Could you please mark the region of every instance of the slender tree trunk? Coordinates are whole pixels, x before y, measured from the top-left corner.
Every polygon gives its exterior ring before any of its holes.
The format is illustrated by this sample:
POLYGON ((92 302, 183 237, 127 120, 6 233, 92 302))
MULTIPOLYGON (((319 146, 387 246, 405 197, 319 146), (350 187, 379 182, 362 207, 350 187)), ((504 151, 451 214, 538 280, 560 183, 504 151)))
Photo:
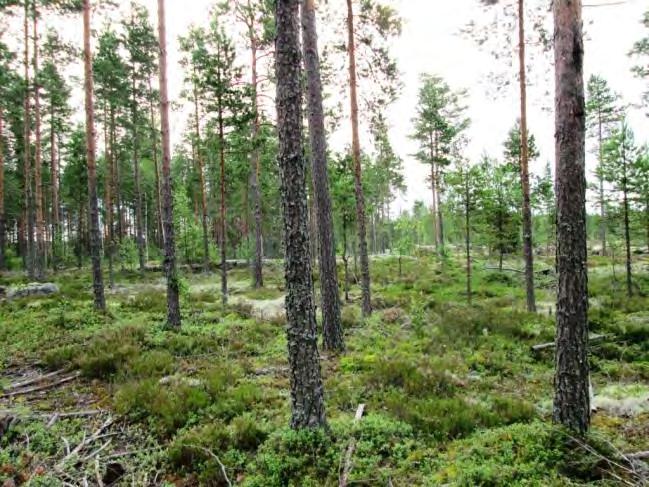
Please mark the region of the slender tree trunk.
POLYGON ((348 248, 347 235, 347 219, 343 216, 342 223, 343 245, 343 249, 342 258, 344 266, 344 284, 345 302, 350 302, 349 293, 350 284, 349 271, 349 261, 347 252, 348 248))
POLYGON ((110 216, 111 224, 109 228, 109 238, 110 242, 108 255, 109 255, 110 280, 111 286, 114 286, 114 263, 117 249, 118 237, 116 233, 116 226, 118 230, 120 225, 116 225, 115 218, 115 209, 117 209, 117 220, 121 222, 121 207, 116 205, 117 195, 119 191, 118 176, 118 159, 116 156, 117 147, 116 118, 115 107, 111 105, 111 111, 110 130, 109 134, 110 140, 110 173, 111 199, 110 205, 111 217, 110 216))
POLYGON ((158 231, 159 244, 164 247, 163 214, 161 200, 162 202, 161 191, 160 174, 158 160, 158 149, 157 145, 158 135, 156 130, 155 115, 153 100, 154 99, 151 79, 149 76, 148 85, 150 97, 150 105, 149 103, 151 132, 152 148, 156 188, 156 219, 158 231))
POLYGON ((89 216, 90 230, 90 239, 93 279, 94 303, 97 310, 105 311, 106 307, 104 293, 104 288, 101 263, 101 238, 99 224, 99 215, 96 184, 95 141, 95 125, 93 99, 93 83, 92 56, 90 44, 90 0, 83 0, 84 48, 85 92, 86 138, 89 216))
POLYGON ((227 239, 226 232, 227 228, 226 221, 226 199, 225 162, 225 140, 224 131, 223 108, 221 100, 219 100, 218 128, 219 132, 219 146, 220 168, 220 242, 219 242, 221 258, 221 295, 223 306, 227 304, 228 295, 227 276, 227 254, 226 249, 227 239))
POLYGON ((5 196, 4 191, 4 140, 3 117, 3 112, 0 106, 0 271, 6 269, 5 252, 6 245, 5 220, 5 209, 4 200, 5 196))
POLYGON ((432 131, 429 133, 430 143, 430 159, 431 171, 430 176, 431 180, 432 202, 431 212, 432 218, 434 243, 436 252, 439 254, 441 250, 439 243, 439 233, 437 207, 437 189, 435 171, 436 161, 436 135, 432 131))
POLYGON ((647 251, 649 254, 649 195, 646 195, 645 206, 645 225, 646 241, 647 251))
POLYGON ((198 95, 198 90, 194 83, 193 92, 194 99, 195 137, 196 141, 195 154, 199 179, 201 198, 201 219, 203 234, 203 250, 204 254, 203 267, 206 274, 209 270, 209 249, 208 230, 207 207, 207 200, 202 150, 201 146, 200 119, 199 113, 200 111, 198 95))
POLYGON ((472 302, 472 276, 471 253, 471 244, 470 221, 470 208, 471 204, 470 197, 469 175, 467 173, 465 183, 465 235, 466 257, 466 277, 467 299, 469 306, 472 302))
POLYGON ((632 280, 632 264, 630 230, 630 214, 628 191, 628 167, 626 151, 626 128, 624 125, 622 128, 622 167, 623 171, 622 178, 624 230, 626 258, 626 277, 627 293, 630 298, 633 295, 632 280))
POLYGON ((362 310, 363 316, 370 316, 372 312, 371 297, 369 260, 368 253, 366 233, 365 200, 362 184, 361 153, 359 130, 356 67, 353 9, 352 0, 347 0, 347 13, 348 47, 350 82, 351 123, 352 127, 352 152, 354 163, 355 189, 358 239, 358 250, 360 255, 362 300, 362 310))
POLYGON ((306 199, 306 163, 302 148, 301 80, 298 11, 298 0, 277 0, 275 13, 277 30, 276 40, 277 118, 279 141, 279 160, 284 228, 288 354, 291 373, 291 427, 296 429, 326 427, 324 395, 317 345, 316 321, 309 247, 308 218, 306 199))
POLYGON ((113 184, 113 131, 112 124, 114 120, 112 116, 109 118, 106 107, 104 107, 105 118, 104 129, 104 138, 106 166, 106 171, 104 187, 105 195, 105 223, 107 232, 105 250, 105 254, 108 261, 109 286, 112 290, 114 286, 114 266, 113 259, 114 237, 113 210, 112 194, 113 184))
POLYGON ((139 272, 144 273, 146 265, 145 256, 145 245, 143 225, 142 202, 142 193, 140 172, 139 149, 139 134, 137 128, 137 114, 136 85, 135 79, 133 76, 132 83, 133 96, 132 103, 132 117, 133 157, 133 162, 135 185, 135 200, 136 213, 135 217, 136 235, 138 254, 139 272))
POLYGON ((438 163, 436 166, 436 173, 435 177, 436 183, 436 196, 437 200, 436 204, 437 212, 437 233, 439 241, 439 248, 443 255, 445 250, 444 247, 444 233, 443 216, 443 212, 441 200, 441 169, 438 163))
POLYGON ((251 46, 252 91, 253 114, 252 131, 252 141, 253 147, 251 155, 250 182, 254 217, 255 239, 255 252, 252 270, 254 286, 257 289, 263 287, 263 246, 262 223, 261 193, 260 186, 260 154, 259 143, 260 121, 258 102, 258 69, 257 46, 257 34, 251 25, 249 35, 251 46))
POLYGON ((587 432, 590 422, 589 368, 588 357, 588 303, 585 153, 585 115, 583 69, 583 45, 581 11, 581 0, 555 0, 553 6, 555 27, 554 36, 556 93, 555 98, 556 135, 557 221, 557 260, 558 274, 557 297, 556 364, 553 420, 578 433, 587 432))
POLYGON ((84 201, 80 198, 77 219, 77 243, 76 247, 77 267, 79 270, 82 268, 83 260, 83 227, 84 201))
MULTIPOLYGON (((114 163, 115 179, 114 195, 117 213, 117 231, 116 246, 119 242, 121 246, 125 233, 125 226, 126 228, 125 219, 126 213, 122 205, 121 176, 120 158, 115 153, 113 156, 114 163)), ((118 147, 116 143, 115 148, 118 147)), ((123 267, 123 261, 122 263, 122 269, 123 267)))
POLYGON ((327 165, 327 148, 322 95, 322 87, 317 39, 316 18, 314 0, 302 0, 301 20, 302 24, 302 41, 307 82, 307 99, 310 141, 312 157, 312 182, 314 190, 314 201, 317 214, 320 257, 319 259, 322 308, 323 348, 327 350, 341 351, 345 349, 341 320, 340 301, 339 297, 331 198, 329 188, 329 179, 327 165))
POLYGON ((162 167, 163 201, 164 242, 165 254, 164 267, 167 280, 167 317, 168 327, 179 328, 181 324, 179 297, 179 280, 176 269, 175 244, 173 218, 173 198, 171 182, 170 165, 171 154, 169 120, 169 104, 167 82, 167 56, 165 10, 165 0, 158 0, 158 18, 160 105, 162 142, 162 167))
POLYGON ((50 111, 50 153, 51 175, 51 229, 52 251, 52 267, 55 272, 58 267, 60 258, 59 253, 60 249, 59 247, 62 241, 62 232, 60 212, 59 193, 59 169, 56 139, 55 124, 55 114, 53 101, 51 102, 50 111))
POLYGON ((32 183, 31 178, 32 174, 31 159, 31 123, 30 90, 29 86, 30 82, 29 69, 29 2, 24 0, 24 58, 23 60, 25 89, 24 96, 24 118, 23 122, 24 128, 23 169, 24 195, 24 205, 26 228, 25 251, 25 261, 28 275, 31 280, 35 277, 34 222, 34 217, 32 205, 32 183))
POLYGON ((521 122, 520 120, 521 160, 521 184, 523 196, 523 236, 525 268, 525 279, 527 306, 529 312, 536 312, 534 281, 534 268, 532 216, 530 197, 529 166, 527 119, 527 100, 525 54, 525 34, 524 21, 525 17, 524 0, 518 0, 519 24, 519 69, 521 122))
POLYGON ((43 203, 42 166, 42 149, 41 126, 40 93, 40 89, 38 75, 39 68, 38 49, 38 13, 35 3, 33 9, 33 43, 34 99, 35 143, 34 172, 35 202, 35 228, 36 238, 35 261, 35 270, 36 278, 40 280, 44 279, 45 269, 45 258, 46 252, 44 235, 45 231, 43 203))
MULTIPOLYGON (((606 243, 606 215, 604 189, 604 175, 598 170, 599 193, 600 215, 600 236, 602 247, 602 255, 605 256, 607 252, 606 243)), ((600 168, 603 161, 603 124, 601 110, 598 110, 598 153, 600 168)))

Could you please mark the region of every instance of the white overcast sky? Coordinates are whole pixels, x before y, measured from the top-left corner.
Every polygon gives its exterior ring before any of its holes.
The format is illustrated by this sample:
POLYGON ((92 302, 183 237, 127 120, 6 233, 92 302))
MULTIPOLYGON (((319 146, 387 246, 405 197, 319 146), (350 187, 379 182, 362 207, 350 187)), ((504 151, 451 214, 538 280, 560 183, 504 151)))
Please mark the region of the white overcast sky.
MULTIPOLYGON (((397 209, 408 209, 417 198, 429 202, 430 198, 426 182, 427 168, 412 158, 417 146, 407 137, 411 130, 411 119, 416 106, 419 75, 424 72, 438 74, 445 78, 452 87, 468 89, 469 116, 472 120, 468 156, 476 161, 484 151, 498 157, 502 152, 502 143, 519 114, 519 103, 516 83, 511 94, 495 98, 487 95, 484 84, 487 75, 495 63, 489 54, 477 50, 474 43, 457 33, 480 9, 478 0, 392 0, 404 20, 403 34, 394 46, 404 85, 402 95, 390 110, 391 138, 396 151, 404 160, 404 172, 408 188, 407 193, 398 199, 397 209)), ((648 0, 627 0, 620 3, 607 0, 584 0, 585 5, 616 4, 610 6, 584 7, 584 22, 588 37, 585 47, 585 76, 596 73, 606 77, 613 89, 622 94, 625 102, 636 103, 645 86, 629 72, 633 62, 627 55, 634 42, 646 34, 640 22, 643 12, 649 8, 648 0)), ((169 39, 174 45, 170 45, 172 94, 177 96, 183 75, 177 64, 176 39, 191 23, 205 23, 211 0, 167 0, 169 39)), ((553 114, 533 104, 537 87, 530 86, 529 127, 535 135, 542 154, 532 171, 540 172, 548 161, 553 161, 553 114)), ((642 109, 631 109, 630 120, 639 141, 646 141, 649 134, 649 123, 642 109)), ((146 0, 155 16, 155 0, 146 0)), ((336 139, 345 139, 345 134, 337 134, 336 139)), ((178 116, 175 121, 180 125, 183 117, 178 116)), ((343 0, 328 0, 339 3, 344 7, 343 0)))
MULTIPOLYGON (((403 18, 404 26, 402 35, 394 44, 393 51, 398 61, 404 87, 401 96, 389 111, 390 133, 394 148, 404 161, 404 173, 408 189, 397 201, 395 211, 409 209, 415 200, 431 201, 426 180, 428 169, 411 156, 417 147, 408 137, 416 105, 419 75, 425 73, 441 75, 454 88, 468 90, 468 114, 472 121, 469 133, 468 157, 475 162, 485 152, 493 156, 501 156, 503 140, 519 115, 518 84, 512 83, 510 92, 497 97, 486 94, 485 83, 496 63, 490 55, 477 49, 475 43, 457 34, 468 20, 481 14, 480 0, 390 0, 403 18)), ((584 0, 584 20, 587 37, 585 47, 585 78, 594 73, 602 75, 627 103, 637 103, 646 84, 634 78, 630 70, 633 62, 627 55, 634 42, 648 34, 640 23, 643 12, 649 9, 649 0, 584 0)), ((169 55, 170 95, 173 101, 180 101, 183 73, 179 63, 178 36, 184 34, 191 24, 207 25, 210 7, 215 0, 166 0, 169 55)), ((536 102, 546 90, 554 91, 552 76, 546 86, 529 86, 529 126, 541 150, 541 156, 531 169, 539 174, 548 161, 554 161, 553 114, 541 108, 536 102)), ((649 120, 639 107, 629 111, 630 122, 639 142, 649 141, 649 120)), ((186 118, 185 110, 172 114, 173 141, 179 141, 186 118)), ((348 123, 343 122, 332 143, 334 150, 349 142, 348 123)), ((66 38, 81 40, 81 21, 65 22, 66 38)), ((141 0, 151 11, 153 23, 157 22, 157 0, 141 0)), ((340 3, 341 10, 345 6, 343 0, 328 0, 330 5, 340 3)), ((94 28, 100 28, 101 17, 95 16, 94 28)), ((125 10, 130 3, 125 0, 120 2, 125 10)), ((589 168, 593 167, 593 159, 589 154, 589 168)), ((546 96, 546 105, 553 104, 546 96)), ((115 21, 120 15, 114 11, 115 21)), ((544 66, 533 66, 543 71, 544 66)), ((515 0, 500 0, 507 3, 515 0)))

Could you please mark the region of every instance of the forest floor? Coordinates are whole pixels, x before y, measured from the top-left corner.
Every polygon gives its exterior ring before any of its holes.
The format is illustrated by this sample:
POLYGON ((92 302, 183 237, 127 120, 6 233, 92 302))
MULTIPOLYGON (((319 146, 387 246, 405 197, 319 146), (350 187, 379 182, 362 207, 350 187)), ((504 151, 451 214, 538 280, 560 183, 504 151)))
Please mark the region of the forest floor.
MULTIPOLYGON (((93 312, 88 270, 61 272, 51 278, 61 289, 57 295, 0 302, 0 486, 153 485, 336 486, 349 457, 349 486, 482 485, 641 485, 649 480, 649 465, 629 454, 649 451, 649 275, 649 260, 639 260, 635 268, 638 296, 627 298, 619 271, 614 279, 606 259, 591 258, 591 332, 600 336, 590 347, 595 407, 592 433, 583 439, 572 438, 551 423, 553 360, 552 346, 534 352, 530 346, 553 341, 554 276, 538 275, 539 314, 525 313, 521 273, 486 269, 494 264, 476 259, 473 306, 467 306, 461 257, 404 259, 400 277, 396 258, 379 258, 372 262, 374 315, 361 320, 357 285, 343 311, 347 350, 341 357, 321 353, 330 432, 289 430, 289 381, 283 311, 283 271, 277 264, 266 269, 264 290, 252 291, 247 269, 229 271, 231 294, 228 307, 221 306, 219 275, 193 274, 183 276, 183 329, 166 330, 164 282, 159 273, 119 272, 115 289, 107 291, 108 315, 93 312), (363 418, 353 420, 359 404, 365 405, 363 418)), ((27 282, 22 275, 0 276, 0 285, 16 286, 27 282)), ((539 259, 538 268, 552 268, 552 262, 539 259)), ((521 264, 512 260, 506 267, 521 268, 521 264)))

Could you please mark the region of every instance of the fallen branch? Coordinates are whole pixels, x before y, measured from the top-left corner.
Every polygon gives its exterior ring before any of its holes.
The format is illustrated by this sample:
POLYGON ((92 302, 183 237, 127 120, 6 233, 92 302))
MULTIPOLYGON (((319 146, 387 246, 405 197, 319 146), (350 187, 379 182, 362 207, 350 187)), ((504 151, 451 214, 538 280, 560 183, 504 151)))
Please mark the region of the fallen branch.
POLYGON ((61 369, 56 371, 40 376, 35 377, 24 381, 11 384, 5 390, 10 390, 19 389, 24 387, 30 385, 41 382, 45 380, 59 375, 65 372, 65 369, 61 369))
MULTIPOLYGON (((25 419, 40 418, 45 419, 49 419, 52 424, 57 420, 61 419, 93 416, 105 413, 107 411, 101 409, 93 410, 63 412, 47 413, 30 413, 17 410, 5 409, 7 410, 0 410, 0 416, 9 415, 25 419)), ((52 426, 49 422, 47 426, 52 426)))
MULTIPOLYGON (((345 458, 345 462, 340 478, 339 483, 339 487, 346 487, 348 483, 349 475, 351 471, 352 465, 352 458, 355 450, 356 444, 356 439, 352 438, 350 442, 346 451, 345 458)), ((354 419, 354 423, 358 423, 361 419, 363 415, 365 407, 365 404, 359 404, 354 419)))
POLYGON ((219 465, 223 476, 226 483, 227 483, 228 487, 232 487, 232 484, 227 475, 226 469, 224 465, 219 458, 214 452, 207 448, 199 445, 190 444, 186 444, 185 446, 202 451, 207 454, 215 460, 219 465))
MULTIPOLYGON (((534 352, 538 352, 547 349, 556 347, 556 342, 549 342, 531 346, 531 350, 534 352)), ((612 337, 610 335, 598 334, 594 334, 589 336, 589 343, 594 343, 603 341, 612 337)))
POLYGON ((57 381, 44 385, 16 391, 14 391, 3 394, 0 398, 16 397, 17 396, 24 395, 51 389, 68 382, 74 380, 80 376, 80 372, 75 372, 74 374, 65 377, 57 381))
MULTIPOLYGON (((513 268, 505 267, 500 268, 500 267, 489 266, 485 266, 485 270, 490 270, 502 272, 506 271, 515 273, 524 274, 525 270, 513 268)), ((549 275, 553 273, 553 269, 548 268, 546 269, 534 270, 535 275, 536 274, 549 275)))
POLYGON ((102 435, 103 431, 110 426, 114 422, 114 418, 109 418, 89 437, 84 439, 70 452, 56 465, 55 469, 60 469, 68 460, 81 452, 85 448, 94 442, 98 438, 102 435))
POLYGON ((624 456, 629 459, 636 460, 644 460, 649 459, 649 451, 640 451, 642 452, 630 453, 624 455, 624 456))
POLYGON ((112 439, 108 439, 104 444, 93 452, 82 459, 83 463, 95 457, 104 450, 112 443, 112 439))

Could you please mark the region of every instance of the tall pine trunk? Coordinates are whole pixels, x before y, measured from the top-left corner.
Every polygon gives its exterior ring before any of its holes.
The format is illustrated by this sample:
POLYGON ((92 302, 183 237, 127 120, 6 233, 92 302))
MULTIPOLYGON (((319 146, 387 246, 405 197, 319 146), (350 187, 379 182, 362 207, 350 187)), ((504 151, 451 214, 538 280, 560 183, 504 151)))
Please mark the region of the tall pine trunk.
POLYGON ((527 300, 527 310, 531 312, 536 311, 536 301, 534 295, 534 252, 532 236, 532 207, 530 200, 529 149, 527 131, 527 84, 525 62, 525 13, 524 0, 518 0, 518 50, 519 78, 521 97, 521 165, 520 169, 521 175, 521 188, 523 192, 523 256, 525 260, 525 293, 527 300))
POLYGON ((195 146, 195 155, 197 168, 199 179, 201 202, 201 220, 203 235, 203 254, 204 252, 203 267, 206 274, 209 270, 209 251, 208 228, 207 200, 204 169, 203 154, 201 147, 200 120, 200 111, 198 95, 198 90, 194 82, 193 94, 194 98, 195 146))
POLYGON ((554 0, 553 8, 555 25, 554 38, 555 62, 555 117, 557 200, 557 320, 553 419, 557 422, 578 433, 587 432, 590 422, 589 370, 588 355, 588 303, 585 154, 585 112, 583 70, 583 45, 581 11, 581 0, 554 0))
POLYGON ((227 303, 228 292, 227 281, 227 254, 226 250, 227 238, 226 233, 227 229, 226 220, 226 192, 225 169, 225 136, 224 131, 223 108, 222 101, 219 100, 218 126, 219 146, 220 172, 220 239, 219 243, 221 260, 220 258, 221 268, 220 267, 221 278, 221 293, 222 303, 225 307, 227 303))
POLYGON ((366 233, 365 199, 362 185, 361 152, 359 131, 356 66, 353 12, 352 0, 347 0, 347 15, 348 47, 350 83, 351 121, 352 129, 352 152, 354 163, 355 189, 358 240, 358 250, 360 258, 362 298, 362 315, 368 317, 372 312, 369 262, 366 233))
POLYGON ((146 264, 145 259, 145 245, 143 224, 142 201, 142 194, 140 170, 139 151, 139 134, 137 128, 137 111, 136 88, 135 78, 132 79, 132 88, 133 92, 131 121, 132 125, 133 160, 135 189, 135 200, 136 212, 135 219, 138 254, 139 272, 144 273, 146 264))
POLYGON ((250 185, 253 207, 255 239, 255 250, 252 270, 254 287, 259 288, 263 287, 263 246, 262 223, 261 193, 260 186, 260 155, 259 142, 260 122, 258 102, 258 67, 257 44, 257 35, 254 30, 254 26, 250 26, 249 36, 251 44, 252 96, 253 121, 252 124, 252 142, 253 146, 251 156, 250 181, 250 185))
POLYGON ((439 243, 439 249, 443 256, 445 251, 444 246, 444 235, 443 212, 441 200, 442 191, 441 176, 441 171, 439 163, 435 164, 436 170, 435 174, 436 190, 436 202, 437 216, 436 220, 437 228, 437 236, 439 243))
POLYGON ((626 260, 625 258, 627 294, 630 298, 633 294, 632 281, 632 262, 631 249, 630 226, 629 184, 629 171, 626 150, 626 127, 623 123, 622 130, 622 140, 621 144, 622 150, 622 172, 623 212, 624 228, 625 248, 626 260))
POLYGON ((59 257, 60 246, 62 242, 62 232, 60 212, 59 193, 59 169, 57 149, 57 141, 55 127, 55 113, 53 99, 50 104, 50 153, 51 175, 51 229, 52 251, 52 267, 55 272, 59 264, 60 255, 59 257))
POLYGON ((93 83, 92 56, 90 44, 90 0, 83 0, 84 50, 85 94, 86 138, 87 175, 88 183, 88 198, 90 233, 90 243, 92 263, 94 302, 95 308, 102 311, 106 309, 101 261, 101 238, 99 224, 99 215, 96 184, 95 139, 95 125, 93 99, 93 83))
POLYGON ((320 254, 320 279, 322 302, 323 347, 327 350, 343 351, 345 347, 342 328, 339 296, 332 211, 327 164, 327 151, 319 57, 317 43, 316 18, 314 0, 303 0, 301 13, 303 49, 307 83, 307 102, 312 164, 311 170, 317 216, 320 254))
POLYGON ((167 282, 167 318, 168 326, 176 328, 181 327, 181 319, 179 299, 179 280, 176 268, 175 246, 173 212, 173 199, 170 168, 171 162, 170 134, 169 121, 169 104, 167 78, 167 56, 166 33, 165 0, 158 0, 158 26, 159 60, 160 108, 162 143, 162 163, 163 205, 164 247, 165 253, 164 266, 167 282))
POLYGON ((276 38, 277 120, 279 140, 279 159, 284 228, 287 330, 288 351, 291 374, 291 426, 296 429, 322 427, 326 426, 324 395, 317 345, 316 323, 309 247, 308 218, 306 195, 306 163, 302 148, 301 79, 298 16, 298 0, 277 0, 275 13, 277 30, 276 38))
POLYGON ((466 259, 466 279, 467 301, 470 306, 472 302, 472 275, 471 252, 471 239, 470 216, 471 203, 470 199, 471 197, 469 179, 469 174, 465 174, 465 237, 466 259))
POLYGON ((33 85, 34 97, 34 114, 35 152, 34 156, 35 220, 36 246, 35 251, 35 277, 40 280, 44 278, 46 263, 45 233, 43 189, 42 180, 42 152, 41 121, 40 98, 40 89, 38 76, 39 66, 38 53, 38 13, 35 3, 33 9, 33 63, 34 81, 33 85))
POLYGON ((111 215, 109 261, 111 275, 110 282, 112 287, 114 283, 113 267, 117 249, 118 237, 116 231, 119 227, 115 221, 115 208, 117 211, 117 222, 121 221, 121 208, 117 203, 117 193, 119 192, 118 175, 118 158, 116 157, 117 145, 116 107, 111 106, 110 139, 110 181, 112 198, 111 203, 111 215))
POLYGON ((23 26, 24 42, 24 56, 23 60, 24 76, 24 114, 23 123, 24 127, 23 166, 24 211, 25 231, 26 234, 24 260, 28 275, 32 280, 35 276, 34 222, 33 206, 32 203, 32 182, 31 178, 32 174, 31 159, 31 113, 29 63, 29 0, 24 0, 24 22, 23 26))
POLYGON ((4 200, 5 196, 4 191, 4 156, 3 113, 1 105, 0 108, 0 271, 6 268, 5 251, 6 245, 5 222, 5 209, 4 200))
POLYGON ((113 259, 114 237, 113 208, 112 192, 113 188, 113 133, 112 124, 114 120, 113 116, 109 117, 105 106, 104 108, 105 118, 104 138, 106 165, 106 172, 104 185, 105 195, 105 199, 104 203, 105 207, 105 218, 106 234, 105 252, 108 262, 109 286, 112 290, 114 286, 114 266, 113 259))
MULTIPOLYGON (((607 255, 606 226, 606 213, 604 187, 604 174, 599 170, 597 175, 599 186, 600 223, 599 227, 602 250, 602 256, 607 255)), ((603 160, 603 116, 600 109, 598 109, 598 161, 601 167, 603 160)))
POLYGON ((349 295, 350 285, 349 260, 347 250, 348 252, 347 231, 347 218, 343 216, 342 220, 343 248, 342 254, 342 258, 344 266, 344 284, 345 302, 349 303, 350 299, 349 295))
POLYGON ((527 310, 531 312, 536 312, 534 281, 534 268, 532 216, 530 196, 529 167, 529 154, 527 120, 527 94, 526 81, 525 30, 524 23, 525 19, 524 0, 518 0, 519 26, 519 72, 520 94, 520 110, 521 118, 520 122, 521 160, 520 170, 523 201, 522 215, 523 227, 523 239, 525 270, 525 278, 527 310))
POLYGON ((164 247, 164 239, 163 218, 160 174, 158 160, 158 149, 157 145, 158 135, 156 130, 155 115, 153 100, 153 90, 151 80, 150 76, 148 82, 150 101, 149 107, 150 113, 151 137, 156 189, 156 217, 158 232, 159 244, 164 247))

